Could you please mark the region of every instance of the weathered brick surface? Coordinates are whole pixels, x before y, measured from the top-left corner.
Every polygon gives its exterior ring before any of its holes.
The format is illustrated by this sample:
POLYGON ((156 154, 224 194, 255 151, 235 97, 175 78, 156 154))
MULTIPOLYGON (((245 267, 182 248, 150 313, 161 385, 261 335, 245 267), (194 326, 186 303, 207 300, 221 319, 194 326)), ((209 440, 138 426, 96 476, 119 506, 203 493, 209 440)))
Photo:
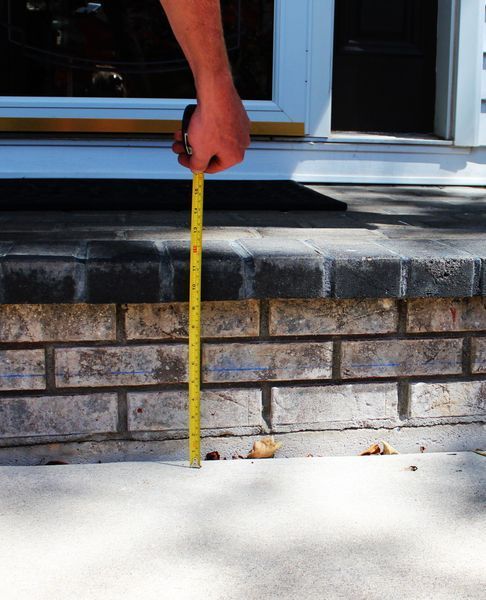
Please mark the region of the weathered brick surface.
POLYGON ((461 354, 462 350, 462 339, 430 339, 428 340, 383 340, 347 341, 342 343, 342 357, 341 370, 343 378, 378 377, 405 376, 412 375, 455 374, 462 372, 461 354))
POLYGON ((293 298, 322 297, 329 296, 331 288, 330 275, 330 269, 326 266, 322 257, 316 250, 298 240, 286 239, 284 244, 280 239, 268 238, 256 239, 237 240, 241 247, 250 255, 252 264, 251 277, 247 277, 247 285, 253 289, 252 297, 261 298, 293 298))
POLYGON ((6 303, 67 303, 80 301, 84 300, 85 279, 86 275, 85 264, 85 252, 83 244, 76 242, 49 242, 15 243, 6 256, 0 260, 0 286, 2 290, 2 301, 6 303))
POLYGON ((388 240, 382 239, 378 244, 394 252, 402 258, 402 270, 406 275, 402 282, 401 294, 406 297, 464 297, 473 295, 475 287, 475 260, 472 255, 464 251, 433 241, 421 240, 392 239, 388 240))
POLYGON ((323 256, 325 263, 332 272, 332 295, 337 298, 367 298, 400 297, 401 271, 400 257, 395 253, 375 243, 370 239, 366 240, 361 238, 356 239, 346 236, 333 240, 327 236, 308 240, 309 245, 316 247, 323 256))
POLYGON ((187 345, 147 345, 142 346, 108 347, 60 349, 55 351, 56 376, 56 383, 58 387, 137 385, 182 382, 187 381, 187 345))
POLYGON ((115 432, 117 423, 117 399, 116 394, 94 394, 90 395, 0 398, 0 437, 4 438, 13 437, 45 436, 115 432))
MULTIPOLYGON (((486 295, 486 239, 482 227, 479 232, 471 229, 462 228, 454 235, 449 234, 453 232, 447 232, 447 238, 442 237, 438 241, 447 245, 469 253, 474 257, 477 266, 478 274, 478 285, 475 294, 486 295)), ((476 218, 476 214, 473 218, 476 218)))
POLYGON ((112 340, 116 339, 115 305, 74 304, 40 304, 35 305, 23 304, 0 305, 0 342, 38 342, 61 341, 85 341, 112 340))
MULTIPOLYGON (((247 269, 249 265, 249 258, 236 243, 227 241, 210 241, 204 244, 203 256, 201 293, 203 301, 226 300, 237 300, 254 297, 248 293, 252 283, 248 280, 247 269)), ((189 293, 190 241, 171 241, 164 243, 161 247, 167 254, 173 276, 173 285, 170 295, 167 299, 173 301, 187 301, 189 293)))
POLYGON ((41 349, 34 350, 8 350, 0 351, 0 390, 23 390, 44 389, 46 384, 45 373, 45 352, 41 349))
POLYGON ((431 298, 413 299, 408 301, 407 330, 413 332, 477 331, 486 329, 486 299, 479 297, 472 298, 431 298))
POLYGON ((214 344, 205 344, 203 348, 203 377, 206 382, 219 382, 323 379, 331 377, 332 343, 328 342, 307 342, 300 343, 214 344))
MULTIPOLYGON (((166 304, 131 304, 127 306, 125 317, 126 334, 128 339, 167 339, 188 338, 188 315, 189 308, 187 303, 168 303, 166 304)), ((251 301, 219 302, 206 302, 202 304, 202 337, 242 337, 259 336, 259 302, 251 301)))
POLYGON ((440 383, 416 383, 411 385, 410 414, 411 418, 442 418, 466 416, 477 416, 486 419, 486 381, 455 381, 440 383))
POLYGON ((315 428, 319 429, 338 428, 353 426, 378 426, 386 424, 393 425, 398 421, 398 402, 397 385, 393 383, 373 383, 371 384, 348 384, 324 386, 276 388, 272 388, 271 417, 272 428, 278 431, 315 428))
POLYGON ((170 289, 171 275, 167 257, 159 252, 155 244, 148 241, 96 241, 88 243, 86 296, 89 302, 99 303, 122 302, 157 302, 166 294, 165 287, 170 289))
POLYGON ((486 372, 486 337, 476 337, 478 338, 473 338, 471 348, 472 371, 475 373, 482 373, 486 372))
MULTIPOLYGON (((205 383, 229 383, 231 388, 202 390, 202 426, 205 437, 261 434, 267 429, 258 382, 290 382, 286 384, 273 383, 269 415, 271 427, 279 433, 307 430, 370 429, 468 423, 486 421, 486 380, 462 381, 446 377, 463 373, 463 340, 442 334, 452 331, 484 332, 486 328, 486 309, 481 298, 407 299, 407 331, 411 334, 427 334, 427 339, 416 339, 398 331, 398 302, 391 298, 335 299, 269 299, 269 335, 274 336, 307 336, 299 340, 230 340, 234 337, 259 338, 260 304, 257 300, 205 302, 203 306, 203 335, 208 339, 203 345, 202 376, 205 383), (399 377, 420 377, 420 383, 411 383, 408 417, 401 421, 398 416, 397 387, 399 377), (340 347, 339 372, 333 380, 333 345, 340 347), (357 336, 353 339, 318 341, 317 336, 357 336), (389 377, 390 381, 348 382, 352 378, 361 379, 389 377), (242 389, 238 382, 252 383, 252 388, 242 389), (429 382, 421 376, 441 376, 429 382)), ((0 436, 8 447, 32 436, 65 437, 116 432, 118 415, 116 394, 101 392, 108 387, 152 386, 187 382, 187 304, 181 303, 131 304, 124 306, 127 343, 96 345, 105 340, 116 341, 116 307, 102 304, 0 305, 0 379, 0 391, 26 390, 0 399, 0 436), (45 349, 20 349, 9 344, 61 342, 54 351, 54 382, 64 396, 49 395, 51 390, 36 398, 29 391, 46 389, 45 349), (89 394, 87 388, 101 388, 89 394)), ((128 390, 128 428, 137 439, 183 438, 187 431, 187 390, 164 388, 128 390)), ((473 373, 486 373, 486 335, 479 334, 471 340, 471 361, 473 373)))
MULTIPOLYGON (((261 391, 256 389, 225 389, 223 390, 203 390, 201 397, 201 427, 205 429, 255 428, 263 427, 262 412, 261 391)), ((186 391, 163 391, 161 392, 134 392, 128 394, 128 423, 130 431, 164 431, 179 430, 187 431, 188 423, 188 396, 186 391)))
POLYGON ((339 300, 329 299, 309 300, 270 300, 269 324, 270 334, 283 336, 339 334, 370 334, 389 333, 397 330, 398 316, 396 301, 391 299, 381 299, 339 300))

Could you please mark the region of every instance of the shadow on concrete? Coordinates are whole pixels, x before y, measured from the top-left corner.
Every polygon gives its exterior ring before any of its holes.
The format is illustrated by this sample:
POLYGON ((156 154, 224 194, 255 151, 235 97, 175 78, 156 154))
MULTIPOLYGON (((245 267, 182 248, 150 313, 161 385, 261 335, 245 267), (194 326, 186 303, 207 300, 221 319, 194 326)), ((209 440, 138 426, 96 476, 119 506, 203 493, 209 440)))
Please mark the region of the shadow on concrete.
MULTIPOLYGON (((245 228, 256 227, 267 229, 282 227, 298 230, 303 228, 348 229, 362 228, 372 230, 398 226, 430 229, 437 228, 483 232, 486 228, 486 190, 482 188, 452 188, 401 186, 356 186, 344 185, 324 186, 312 185, 304 186, 289 182, 253 182, 211 182, 211 186, 220 186, 214 197, 213 209, 205 212, 205 226, 210 227, 245 228), (341 207, 347 205, 347 211, 329 210, 333 205, 341 207), (240 206, 245 205, 252 210, 243 210, 240 206)), ((10 182, 0 182, 0 195, 2 206, 0 217, 2 239, 37 238, 51 234, 57 239, 72 239, 72 233, 83 239, 120 239, 162 228, 188 228, 189 222, 190 181, 175 181, 173 187, 163 187, 165 182, 88 182, 76 182, 69 195, 55 182, 49 182, 41 192, 31 180, 24 181, 25 190, 21 194, 9 189, 10 182)), ((210 208, 211 194, 207 193, 206 208, 210 208)))
POLYGON ((80 590, 77 597, 95 597, 103 589, 103 598, 110 599, 123 592, 125 597, 224 598, 248 600, 265 597, 292 598, 354 598, 481 599, 484 587, 484 467, 480 457, 460 453, 453 457, 417 456, 355 458, 352 469, 348 459, 270 461, 253 466, 249 461, 208 466, 202 471, 177 471, 162 463, 29 468, 13 470, 11 478, 0 490, 2 512, 9 518, 9 529, 23 535, 30 529, 33 538, 24 541, 25 579, 42 566, 42 578, 36 582, 37 600, 56 597, 62 584, 66 595, 80 590), (420 467, 415 473, 406 468, 412 459, 420 467), (27 561, 44 545, 44 554, 27 561))

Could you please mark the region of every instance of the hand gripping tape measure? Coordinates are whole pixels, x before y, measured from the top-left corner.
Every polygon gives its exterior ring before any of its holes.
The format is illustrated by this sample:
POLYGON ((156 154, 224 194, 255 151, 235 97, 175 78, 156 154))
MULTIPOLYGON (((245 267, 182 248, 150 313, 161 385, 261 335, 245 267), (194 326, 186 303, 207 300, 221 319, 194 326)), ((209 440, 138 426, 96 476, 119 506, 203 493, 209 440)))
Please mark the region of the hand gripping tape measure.
MULTIPOLYGON (((200 431, 200 398, 201 376, 201 288, 202 254, 203 208, 204 184, 204 173, 193 174, 190 243, 190 278, 189 301, 189 439, 189 461, 190 467, 201 468, 200 431)), ((197 105, 188 105, 184 112, 182 124, 183 141, 187 155, 192 156, 192 149, 189 143, 188 135, 189 123, 197 105)))

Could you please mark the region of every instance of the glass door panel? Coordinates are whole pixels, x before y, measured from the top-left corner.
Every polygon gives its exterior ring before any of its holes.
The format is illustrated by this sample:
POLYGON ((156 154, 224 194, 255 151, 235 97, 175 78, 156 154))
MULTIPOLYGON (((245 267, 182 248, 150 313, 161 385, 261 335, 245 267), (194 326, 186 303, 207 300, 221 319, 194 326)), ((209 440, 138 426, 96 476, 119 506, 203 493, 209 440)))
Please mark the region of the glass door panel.
MULTIPOLYGON (((134 134, 171 133, 179 127, 184 108, 195 96, 192 75, 172 33, 159 0, 0 0, 0 132, 125 133, 134 134)), ((225 34, 235 81, 251 120, 253 134, 279 136, 321 135, 329 130, 326 108, 329 93, 328 42, 332 25, 333 0, 221 0, 225 34)))
MULTIPOLYGON (((193 98, 195 92, 189 67, 173 35, 159 0, 100 0, 94 3, 83 0, 0 0, 0 66, 2 74, 0 81, 0 95, 22 97, 130 98, 193 98)), ((274 48, 274 0, 222 0, 222 7, 225 35, 236 84, 241 96, 249 100, 272 100, 274 48)))

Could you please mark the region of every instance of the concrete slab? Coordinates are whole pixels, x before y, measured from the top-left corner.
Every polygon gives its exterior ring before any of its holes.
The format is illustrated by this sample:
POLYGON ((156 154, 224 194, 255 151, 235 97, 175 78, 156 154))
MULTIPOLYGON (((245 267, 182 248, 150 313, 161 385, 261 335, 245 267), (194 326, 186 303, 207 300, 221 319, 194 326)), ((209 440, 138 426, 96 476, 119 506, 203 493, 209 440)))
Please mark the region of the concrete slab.
POLYGON ((336 599, 482 600, 486 583, 486 458, 473 453, 388 456, 225 461, 205 463, 201 470, 191 470, 181 463, 157 462, 31 467, 0 467, 0 569, 1 597, 6 600, 120 600, 180 599, 229 600, 317 598, 336 599))

